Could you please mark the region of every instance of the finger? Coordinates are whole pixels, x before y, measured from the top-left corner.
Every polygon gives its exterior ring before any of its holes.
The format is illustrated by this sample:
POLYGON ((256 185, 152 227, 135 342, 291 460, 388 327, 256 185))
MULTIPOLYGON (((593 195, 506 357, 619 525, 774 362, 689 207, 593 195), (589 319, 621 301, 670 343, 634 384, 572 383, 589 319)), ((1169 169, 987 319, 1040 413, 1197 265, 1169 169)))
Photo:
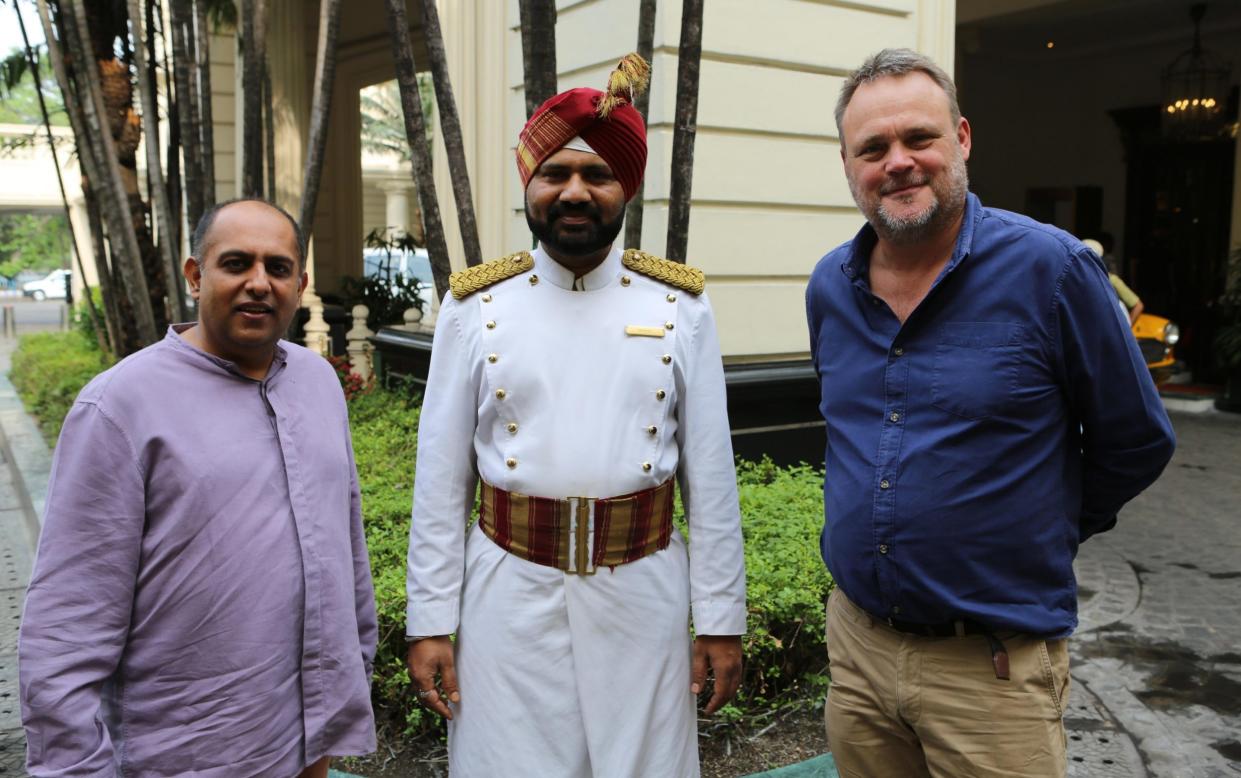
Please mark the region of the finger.
POLYGON ((432 687, 425 696, 420 691, 419 695, 421 703, 432 711, 445 718, 451 720, 453 716, 451 711, 440 694, 432 687))
POLYGON ((728 656, 728 660, 725 666, 715 666, 715 695, 712 700, 720 699, 717 709, 728 704, 737 695, 737 691, 741 686, 741 656, 728 656))
POLYGON ((461 698, 455 669, 455 663, 451 655, 444 659, 441 666, 441 687, 445 696, 453 703, 459 703, 461 698))
POLYGON ((698 640, 694 640, 692 648, 691 685, 690 689, 692 694, 696 695, 700 693, 705 685, 707 669, 707 661, 706 650, 698 640))
POLYGON ((740 684, 742 664, 739 658, 730 656, 726 661, 715 664, 713 668, 715 677, 714 688, 714 693, 705 711, 709 716, 733 699, 737 692, 740 684))

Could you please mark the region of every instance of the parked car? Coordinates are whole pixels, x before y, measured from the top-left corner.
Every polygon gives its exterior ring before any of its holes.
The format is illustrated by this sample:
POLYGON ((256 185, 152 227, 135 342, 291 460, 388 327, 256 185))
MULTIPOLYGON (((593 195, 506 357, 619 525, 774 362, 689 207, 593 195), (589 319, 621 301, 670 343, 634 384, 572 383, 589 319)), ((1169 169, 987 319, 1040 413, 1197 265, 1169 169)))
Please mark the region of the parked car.
POLYGON ((419 282, 418 296, 424 312, 430 312, 432 290, 434 285, 428 253, 425 249, 419 248, 409 252, 394 250, 390 252, 384 249, 367 248, 363 253, 364 263, 363 274, 365 278, 385 278, 392 282, 401 277, 419 282))
POLYGON ((1132 325, 1132 330, 1136 338, 1142 355, 1148 367, 1157 380, 1167 377, 1172 371, 1175 363, 1174 348, 1179 339, 1179 329, 1177 325, 1165 318, 1143 312, 1132 325))
POLYGON ((53 271, 42 279, 28 282, 22 285, 23 296, 30 297, 37 301, 48 299, 65 299, 67 295, 67 286, 71 274, 69 270, 59 269, 53 271))

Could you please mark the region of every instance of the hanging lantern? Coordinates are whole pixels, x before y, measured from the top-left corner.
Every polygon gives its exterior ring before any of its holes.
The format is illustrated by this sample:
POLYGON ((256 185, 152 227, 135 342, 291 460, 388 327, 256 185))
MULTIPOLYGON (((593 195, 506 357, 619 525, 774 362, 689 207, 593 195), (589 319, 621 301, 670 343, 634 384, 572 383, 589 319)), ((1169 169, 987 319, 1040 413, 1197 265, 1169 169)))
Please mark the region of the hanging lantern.
POLYGON ((1163 85, 1162 124, 1164 135, 1177 140, 1200 140, 1218 136, 1225 125, 1224 105, 1226 101, 1231 65, 1203 48, 1200 39, 1200 25, 1206 9, 1205 2, 1191 5, 1190 16, 1194 24, 1193 46, 1181 54, 1164 69, 1162 79, 1163 85))

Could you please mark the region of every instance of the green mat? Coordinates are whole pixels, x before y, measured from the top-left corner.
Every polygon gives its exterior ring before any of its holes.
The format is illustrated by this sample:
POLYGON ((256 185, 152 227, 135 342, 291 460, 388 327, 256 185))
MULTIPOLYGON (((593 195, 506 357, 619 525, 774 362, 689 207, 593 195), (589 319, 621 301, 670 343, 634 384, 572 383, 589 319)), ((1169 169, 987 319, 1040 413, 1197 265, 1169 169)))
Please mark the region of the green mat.
POLYGON ((833 756, 829 753, 811 759, 803 762, 752 775, 746 778, 838 778, 838 773, 835 765, 833 756))
MULTIPOLYGON (((838 774, 831 754, 825 754, 804 762, 752 775, 747 778, 838 778, 838 774)), ((356 776, 335 770, 329 770, 329 778, 359 778, 356 776)))

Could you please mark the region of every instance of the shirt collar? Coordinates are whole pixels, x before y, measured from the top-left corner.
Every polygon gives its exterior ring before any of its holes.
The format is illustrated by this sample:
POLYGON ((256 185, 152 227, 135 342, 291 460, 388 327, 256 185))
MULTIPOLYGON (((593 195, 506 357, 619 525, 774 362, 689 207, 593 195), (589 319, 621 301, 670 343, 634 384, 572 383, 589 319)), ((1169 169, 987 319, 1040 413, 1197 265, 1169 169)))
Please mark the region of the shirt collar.
MULTIPOLYGON (((196 322, 170 324, 163 342, 168 345, 202 364, 208 364, 248 381, 254 380, 244 374, 234 362, 206 352, 190 343, 181 334, 195 326, 196 322)), ((287 360, 287 352, 281 340, 276 346, 272 364, 263 383, 270 380, 281 371, 287 360)))
MULTIPOLYGON (((848 256, 841 266, 843 274, 855 283, 865 283, 868 277, 869 259, 877 240, 877 235, 868 221, 858 232, 852 241, 848 256)), ((941 277, 950 272, 971 253, 974 236, 977 224, 983 215, 982 207, 976 195, 970 192, 967 196, 963 217, 952 256, 942 272, 941 277)))
POLYGON ((574 273, 550 257, 541 245, 532 252, 535 262, 535 272, 542 278, 559 287, 567 290, 592 291, 606 287, 621 274, 621 251, 614 245, 602 263, 579 279, 575 279, 574 273))

